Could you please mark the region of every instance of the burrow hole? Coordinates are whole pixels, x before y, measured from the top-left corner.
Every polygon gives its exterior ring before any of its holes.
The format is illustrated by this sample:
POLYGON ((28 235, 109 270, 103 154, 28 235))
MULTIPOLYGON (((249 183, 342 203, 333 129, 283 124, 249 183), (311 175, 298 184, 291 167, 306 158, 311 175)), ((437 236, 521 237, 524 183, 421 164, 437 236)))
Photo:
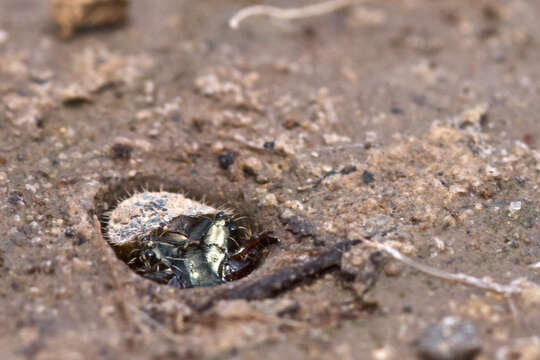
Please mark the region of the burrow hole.
MULTIPOLYGON (((266 217, 256 205, 245 199, 243 190, 226 183, 220 184, 198 180, 165 180, 152 176, 142 176, 111 183, 107 188, 96 195, 95 202, 103 236, 112 247, 118 258, 126 263, 134 271, 144 277, 159 283, 181 288, 217 285, 244 277, 260 266, 267 254, 269 249, 276 241, 256 219, 266 217), (120 237, 132 240, 120 245, 111 244, 113 238, 110 222, 111 212, 123 201, 144 192, 161 192, 181 194, 190 199, 210 206, 218 210, 196 216, 180 216, 169 222, 164 220, 157 226, 156 218, 165 211, 162 200, 157 197, 148 196, 148 202, 133 203, 129 207, 136 206, 133 212, 145 211, 143 217, 137 217, 135 222, 125 217, 122 222, 128 224, 128 236, 134 228, 139 229, 139 221, 152 219, 152 231, 146 231, 135 237, 120 237), (220 211, 228 208, 232 211, 220 211)), ((116 221, 116 229, 126 229, 116 221)))

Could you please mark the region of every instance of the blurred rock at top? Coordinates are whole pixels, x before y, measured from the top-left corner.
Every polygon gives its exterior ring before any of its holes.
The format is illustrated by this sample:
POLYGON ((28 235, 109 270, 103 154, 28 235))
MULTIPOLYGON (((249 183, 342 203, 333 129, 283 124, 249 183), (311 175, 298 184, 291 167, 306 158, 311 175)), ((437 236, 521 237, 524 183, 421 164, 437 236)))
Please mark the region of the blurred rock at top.
POLYGON ((63 38, 68 38, 73 35, 76 30, 83 28, 90 28, 115 25, 124 23, 127 19, 129 0, 51 0, 53 15, 59 28, 59 36, 63 38))

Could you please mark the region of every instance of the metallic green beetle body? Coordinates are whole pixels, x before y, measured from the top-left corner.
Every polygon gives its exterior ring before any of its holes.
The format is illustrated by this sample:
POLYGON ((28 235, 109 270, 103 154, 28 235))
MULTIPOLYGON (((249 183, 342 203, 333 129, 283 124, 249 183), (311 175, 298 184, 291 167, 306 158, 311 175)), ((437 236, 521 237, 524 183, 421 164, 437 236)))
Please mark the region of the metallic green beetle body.
POLYGON ((258 236, 248 237, 244 228, 240 227, 227 215, 222 212, 218 212, 214 215, 194 216, 182 216, 172 220, 164 230, 155 231, 139 240, 140 245, 131 255, 131 259, 128 263, 139 273, 148 278, 159 282, 182 288, 215 285, 228 281, 237 279, 249 273, 257 264, 262 256, 262 244, 277 241, 268 233, 264 233, 258 236))

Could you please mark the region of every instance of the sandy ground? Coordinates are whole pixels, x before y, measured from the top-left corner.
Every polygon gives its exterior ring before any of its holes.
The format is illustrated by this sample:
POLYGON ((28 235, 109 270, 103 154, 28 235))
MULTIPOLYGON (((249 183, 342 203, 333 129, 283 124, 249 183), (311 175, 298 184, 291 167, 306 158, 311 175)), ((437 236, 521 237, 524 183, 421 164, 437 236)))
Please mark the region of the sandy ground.
MULTIPOLYGON (((521 277, 540 285, 540 269, 530 266, 540 259, 539 124, 540 60, 540 3, 535 1, 372 1, 319 18, 287 23, 261 18, 247 20, 237 32, 227 28, 227 18, 251 1, 132 1, 127 24, 96 30, 82 30, 66 41, 58 38, 48 1, 2 0, 0 7, 0 225, 0 353, 1 359, 103 359, 252 358, 413 359, 429 347, 436 330, 426 330, 450 315, 466 325, 456 346, 466 359, 539 359, 540 351, 540 294, 536 288, 510 297, 429 277, 365 246, 365 238, 390 245, 419 262, 450 272, 460 272, 508 283, 521 277), (273 230, 280 239, 257 270, 244 279, 213 288, 175 289, 140 278, 118 259, 102 237, 103 215, 131 192, 164 188, 244 213, 255 231, 273 230), (271 291, 251 292, 287 269, 297 272, 298 282, 277 281, 271 291), (235 163, 224 170, 217 159, 221 154, 232 154, 235 163), (314 269, 302 273, 306 263, 314 269)), ((271 1, 277 5, 291 5, 291 1, 271 1)))

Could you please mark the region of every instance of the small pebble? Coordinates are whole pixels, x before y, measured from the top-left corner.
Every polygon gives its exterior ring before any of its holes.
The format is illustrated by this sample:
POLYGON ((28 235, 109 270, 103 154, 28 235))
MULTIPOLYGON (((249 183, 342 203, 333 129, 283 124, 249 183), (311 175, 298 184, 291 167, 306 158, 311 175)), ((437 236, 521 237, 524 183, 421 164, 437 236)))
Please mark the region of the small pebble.
POLYGON ((296 127, 300 125, 295 119, 291 118, 289 118, 283 123, 283 127, 288 130, 291 130, 296 127))
POLYGON ((431 360, 466 360, 473 359, 481 350, 481 342, 474 326, 471 322, 452 316, 447 316, 438 323, 424 331, 416 341, 418 353, 422 359, 431 360))
POLYGON ((438 237, 437 236, 432 240, 434 240, 436 248, 441 251, 444 251, 446 249, 446 245, 445 242, 438 237))
POLYGON ((93 100, 89 92, 77 84, 72 84, 67 87, 61 91, 60 96, 63 104, 67 106, 73 106, 80 105, 86 103, 91 103, 93 100))
POLYGON ((520 210, 522 205, 521 201, 514 201, 516 202, 511 202, 509 206, 509 211, 511 212, 515 212, 520 210))
POLYGON ((242 170, 248 174, 251 175, 257 175, 263 168, 263 166, 262 161, 255 157, 250 157, 242 161, 241 166, 242 170))
POLYGON ((367 185, 374 181, 374 177, 372 173, 367 170, 365 170, 362 175, 362 179, 364 184, 367 185))
POLYGON ((218 156, 218 161, 220 166, 223 170, 227 170, 234 162, 234 155, 231 153, 222 153, 222 154, 218 156))
POLYGON ((349 166, 347 166, 343 168, 340 172, 343 175, 347 175, 352 173, 356 171, 357 171, 357 167, 353 165, 349 166))
POLYGON ((133 149, 131 146, 124 144, 116 143, 118 144, 114 144, 111 150, 111 157, 114 159, 125 160, 129 160, 131 156, 133 149))
POLYGON ((8 203, 14 206, 20 207, 24 207, 26 204, 23 195, 20 191, 14 191, 10 193, 7 200, 8 200, 8 203))
POLYGON ((324 134, 323 137, 325 144, 330 145, 334 145, 340 143, 347 143, 351 142, 351 138, 349 137, 340 135, 336 133, 331 133, 329 134, 324 134))
POLYGON ((404 111, 400 108, 396 106, 394 106, 390 108, 390 112, 395 115, 403 115, 404 113, 404 111))
POLYGON ((389 261, 384 267, 384 271, 387 276, 398 276, 401 274, 402 268, 396 261, 389 261))
POLYGON ((212 153, 216 154, 217 155, 223 153, 223 152, 225 148, 224 144, 220 141, 215 141, 217 142, 213 142, 211 147, 212 153))
POLYGON ((267 206, 277 206, 278 204, 277 198, 275 194, 269 193, 271 194, 268 194, 264 197, 263 204, 267 206))
POLYGON ((256 183, 261 184, 267 184, 270 180, 269 178, 263 175, 259 174, 255 177, 255 179, 256 183))
POLYGON ((404 305, 402 309, 403 313, 405 313, 409 314, 413 312, 413 307, 410 305, 404 305))

